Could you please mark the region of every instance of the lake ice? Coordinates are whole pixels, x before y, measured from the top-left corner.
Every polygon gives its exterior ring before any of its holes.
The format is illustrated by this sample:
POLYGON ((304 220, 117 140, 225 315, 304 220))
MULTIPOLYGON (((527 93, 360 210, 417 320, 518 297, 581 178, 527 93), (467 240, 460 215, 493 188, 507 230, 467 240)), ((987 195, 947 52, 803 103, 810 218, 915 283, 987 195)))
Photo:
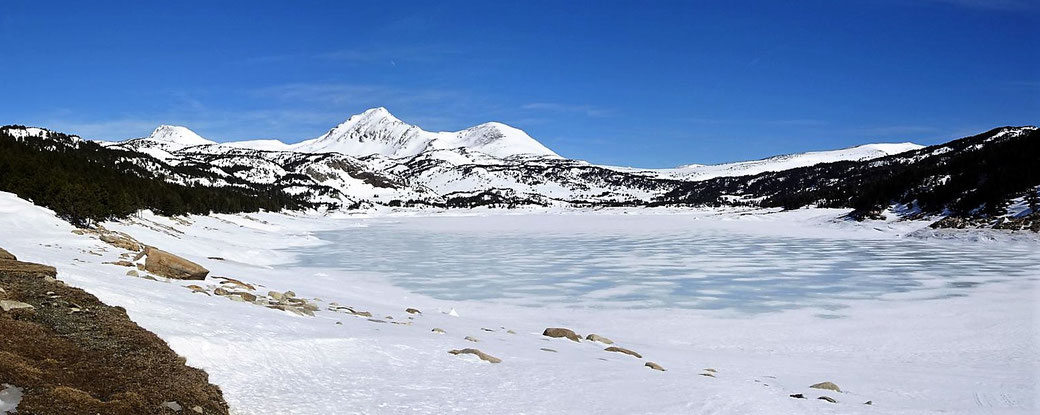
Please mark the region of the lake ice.
POLYGON ((762 312, 809 306, 835 309, 843 307, 841 300, 876 298, 887 293, 914 293, 924 299, 966 295, 973 287, 1040 275, 1040 251, 1033 245, 985 245, 930 239, 902 238, 840 238, 803 232, 795 236, 755 232, 753 226, 741 230, 704 228, 696 221, 652 216, 610 219, 590 226, 587 218, 535 215, 511 218, 505 226, 501 218, 467 217, 429 217, 371 221, 365 226, 315 233, 329 244, 297 250, 299 264, 381 275, 405 289, 445 300, 490 300, 531 306, 569 304, 574 306, 628 308, 664 307, 762 312))

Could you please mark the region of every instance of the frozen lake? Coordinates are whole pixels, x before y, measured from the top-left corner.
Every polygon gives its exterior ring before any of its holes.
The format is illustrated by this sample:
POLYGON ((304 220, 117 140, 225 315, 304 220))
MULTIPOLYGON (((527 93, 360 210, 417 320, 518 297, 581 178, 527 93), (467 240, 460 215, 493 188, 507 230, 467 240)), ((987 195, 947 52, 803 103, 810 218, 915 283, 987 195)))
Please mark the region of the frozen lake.
MULTIPOLYGON (((727 309, 756 312, 812 306, 833 310, 843 307, 842 300, 877 298, 884 294, 905 293, 916 298, 939 298, 967 295, 977 285, 1040 276, 1040 255, 1034 246, 971 243, 891 237, 879 238, 846 238, 800 232, 762 232, 755 223, 734 229, 705 227, 689 217, 606 217, 533 215, 518 217, 434 217, 363 221, 364 226, 315 234, 329 244, 298 250, 300 264, 381 275, 402 288, 444 300, 491 300, 531 306, 568 304, 582 307, 727 309)), ((825 312, 820 317, 838 317, 825 312)))

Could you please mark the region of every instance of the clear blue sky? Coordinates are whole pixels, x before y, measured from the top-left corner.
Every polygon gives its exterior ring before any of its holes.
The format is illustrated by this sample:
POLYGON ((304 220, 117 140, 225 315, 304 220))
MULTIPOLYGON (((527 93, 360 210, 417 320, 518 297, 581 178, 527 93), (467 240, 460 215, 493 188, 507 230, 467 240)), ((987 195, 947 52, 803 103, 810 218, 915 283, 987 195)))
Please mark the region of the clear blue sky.
POLYGON ((929 0, 705 2, 516 2, 178 1, 150 2, 5 0, 0 3, 0 86, 0 123, 39 125, 102 140, 145 136, 159 123, 182 124, 217 141, 263 138, 296 141, 317 136, 352 114, 383 105, 400 118, 429 130, 457 130, 489 120, 518 126, 564 156, 604 163, 653 167, 759 158, 775 154, 842 147, 877 141, 914 141, 927 145, 1005 125, 1037 124, 1040 116, 1040 8, 1031 0, 929 0))

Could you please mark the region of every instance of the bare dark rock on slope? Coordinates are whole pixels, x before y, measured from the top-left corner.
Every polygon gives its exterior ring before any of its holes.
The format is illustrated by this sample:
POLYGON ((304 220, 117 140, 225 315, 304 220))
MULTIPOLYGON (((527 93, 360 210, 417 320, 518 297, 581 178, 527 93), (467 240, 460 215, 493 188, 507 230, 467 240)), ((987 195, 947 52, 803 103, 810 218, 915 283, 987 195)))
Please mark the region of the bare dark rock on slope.
POLYGON ((164 402, 177 402, 187 408, 199 407, 207 414, 228 414, 228 409, 219 388, 209 383, 207 373, 189 366, 163 340, 132 322, 122 308, 107 306, 85 291, 67 286, 55 279, 56 273, 53 267, 10 260, 0 260, 0 284, 7 300, 22 302, 33 306, 0 313, 0 380, 23 389, 23 396, 17 408, 19 414, 158 414, 170 411, 161 407, 164 402))

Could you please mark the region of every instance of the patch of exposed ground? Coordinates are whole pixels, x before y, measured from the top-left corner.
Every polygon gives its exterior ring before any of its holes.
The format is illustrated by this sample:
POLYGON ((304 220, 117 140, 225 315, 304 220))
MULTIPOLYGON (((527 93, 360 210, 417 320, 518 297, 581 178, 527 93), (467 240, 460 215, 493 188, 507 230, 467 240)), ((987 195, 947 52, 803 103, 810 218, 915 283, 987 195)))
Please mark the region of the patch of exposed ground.
POLYGON ((80 289, 69 287, 57 280, 54 267, 0 258, 0 299, 6 306, 0 313, 0 381, 20 387, 22 395, 16 413, 35 414, 150 414, 173 413, 172 407, 183 408, 183 413, 228 414, 228 409, 220 389, 209 383, 207 374, 201 370, 190 367, 157 336, 145 330, 129 319, 124 309, 105 305, 92 295, 80 289))

